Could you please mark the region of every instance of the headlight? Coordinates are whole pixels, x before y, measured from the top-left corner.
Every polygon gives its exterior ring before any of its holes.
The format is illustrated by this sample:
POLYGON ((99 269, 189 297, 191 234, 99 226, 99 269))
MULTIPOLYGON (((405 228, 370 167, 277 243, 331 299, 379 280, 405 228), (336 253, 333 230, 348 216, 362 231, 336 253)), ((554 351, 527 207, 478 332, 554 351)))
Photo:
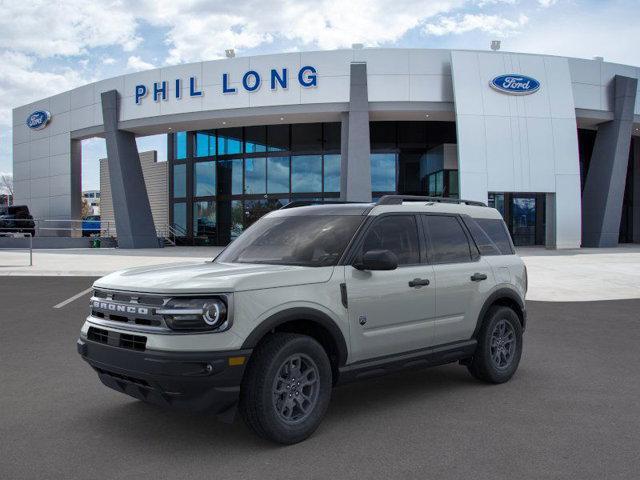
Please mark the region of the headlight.
POLYGON ((155 312, 163 316, 168 327, 173 330, 212 331, 222 331, 226 330, 231 326, 231 322, 226 301, 226 298, 172 298, 160 309, 155 312))

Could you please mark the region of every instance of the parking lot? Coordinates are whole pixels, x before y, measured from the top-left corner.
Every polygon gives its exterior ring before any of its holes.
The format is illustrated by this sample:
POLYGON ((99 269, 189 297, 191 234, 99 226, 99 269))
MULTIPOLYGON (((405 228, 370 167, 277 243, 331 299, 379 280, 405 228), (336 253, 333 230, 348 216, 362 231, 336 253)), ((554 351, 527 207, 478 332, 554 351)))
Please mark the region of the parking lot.
POLYGON ((107 389, 76 353, 75 341, 87 310, 88 294, 61 306, 63 302, 90 287, 92 277, 0 277, 1 321, 0 360, 0 478, 134 478, 302 478, 358 478, 581 479, 632 479, 640 472, 640 376, 638 372, 640 336, 640 300, 585 302, 530 302, 524 354, 519 371, 510 383, 492 387, 474 381, 464 368, 456 365, 407 372, 335 388, 328 415, 314 436, 303 443, 286 448, 257 439, 238 419, 230 426, 211 418, 159 409, 107 389))

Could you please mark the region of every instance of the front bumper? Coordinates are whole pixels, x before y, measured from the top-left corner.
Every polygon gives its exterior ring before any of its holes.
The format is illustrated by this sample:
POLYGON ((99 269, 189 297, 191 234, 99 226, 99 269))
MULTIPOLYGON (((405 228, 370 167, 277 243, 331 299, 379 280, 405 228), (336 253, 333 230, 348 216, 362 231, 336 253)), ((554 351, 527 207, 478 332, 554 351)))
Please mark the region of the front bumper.
POLYGON ((80 338, 77 342, 77 350, 82 357, 96 372, 104 385, 120 392, 151 403, 194 411, 209 411, 213 413, 222 413, 234 406, 238 400, 242 376, 252 350, 217 351, 213 352, 174 352, 140 351, 131 350, 80 338), (245 357, 240 366, 239 357, 245 357))

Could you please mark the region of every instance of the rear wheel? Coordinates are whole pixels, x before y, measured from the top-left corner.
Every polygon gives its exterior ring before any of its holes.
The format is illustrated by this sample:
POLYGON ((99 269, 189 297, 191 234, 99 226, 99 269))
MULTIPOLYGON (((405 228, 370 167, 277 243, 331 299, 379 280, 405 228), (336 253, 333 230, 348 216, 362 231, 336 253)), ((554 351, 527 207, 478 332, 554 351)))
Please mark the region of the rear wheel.
POLYGON ((521 358, 523 342, 522 335, 522 328, 518 316, 511 308, 503 306, 494 306, 488 311, 477 338, 478 344, 476 351, 468 366, 469 371, 475 378, 492 383, 502 383, 508 381, 514 374, 518 367, 521 358))
POLYGON ((332 374, 330 362, 322 346, 315 340, 308 336, 290 333, 276 333, 271 335, 256 348, 241 387, 240 406, 240 413, 249 427, 262 437, 283 444, 292 444, 304 440, 314 432, 320 423, 328 407, 332 384, 332 374))

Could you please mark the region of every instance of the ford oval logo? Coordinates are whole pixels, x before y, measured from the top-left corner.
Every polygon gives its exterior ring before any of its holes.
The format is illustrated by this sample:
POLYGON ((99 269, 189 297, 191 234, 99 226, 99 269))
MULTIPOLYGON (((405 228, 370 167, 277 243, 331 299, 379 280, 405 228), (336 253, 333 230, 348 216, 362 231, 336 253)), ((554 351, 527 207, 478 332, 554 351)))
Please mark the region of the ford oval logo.
POLYGON ((51 118, 50 112, 43 110, 38 110, 29 115, 26 121, 26 125, 31 129, 38 130, 45 128, 49 122, 51 118))
POLYGON ((490 81, 490 86, 494 89, 503 93, 515 95, 526 95, 534 93, 540 89, 540 82, 534 78, 518 74, 507 74, 505 75, 501 75, 494 78, 490 81))

